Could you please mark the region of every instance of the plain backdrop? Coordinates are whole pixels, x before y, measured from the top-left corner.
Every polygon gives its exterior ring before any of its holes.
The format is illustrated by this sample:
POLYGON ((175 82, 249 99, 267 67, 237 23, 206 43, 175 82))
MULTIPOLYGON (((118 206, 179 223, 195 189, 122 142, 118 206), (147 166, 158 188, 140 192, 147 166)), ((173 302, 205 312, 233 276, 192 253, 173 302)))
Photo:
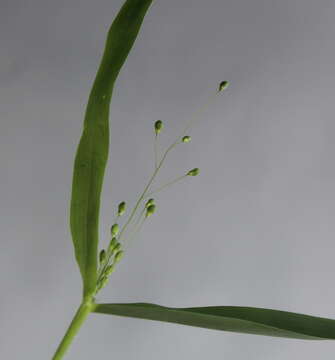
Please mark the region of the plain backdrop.
MULTIPOLYGON (((156 184, 162 184, 195 167, 201 168, 201 175, 186 180, 156 196, 157 214, 151 217, 139 236, 126 247, 126 255, 108 286, 98 297, 101 302, 151 302, 169 306, 237 305, 265 307, 335 318, 334 254, 335 168, 335 125, 334 121, 335 73, 335 2, 330 0, 157 0, 148 13, 137 41, 116 83, 111 112, 111 154, 104 187, 101 215, 101 245, 106 245, 115 207, 122 200, 133 203, 153 170, 153 122, 160 118, 166 125, 161 137, 161 149, 168 145, 195 112, 196 125, 191 132, 192 142, 177 148, 170 156, 156 184), (215 92, 220 80, 230 80, 230 88, 202 111, 197 112, 215 92)), ((80 301, 81 283, 69 232, 69 203, 74 153, 81 133, 83 116, 88 95, 99 62, 108 28, 121 5, 122 0, 0 0, 0 224, 1 238, 0 261, 0 359, 50 359, 80 301)), ((335 343, 328 341, 314 342, 228 333, 142 320, 92 314, 84 326, 65 359, 87 359, 149 360, 192 359, 259 360, 332 359, 335 352, 335 343)))

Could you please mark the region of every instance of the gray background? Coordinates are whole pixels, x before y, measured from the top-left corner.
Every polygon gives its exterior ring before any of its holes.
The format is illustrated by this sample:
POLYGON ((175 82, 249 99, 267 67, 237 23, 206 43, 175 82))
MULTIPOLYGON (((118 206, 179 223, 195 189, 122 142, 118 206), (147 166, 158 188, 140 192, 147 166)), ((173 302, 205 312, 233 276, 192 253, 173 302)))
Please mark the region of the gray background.
MULTIPOLYGON (((231 80, 230 89, 201 114, 190 144, 182 146, 171 155, 158 182, 171 179, 196 166, 201 167, 201 176, 187 180, 157 196, 158 211, 131 245, 110 284, 98 298, 105 301, 147 301, 173 306, 242 305, 276 308, 335 318, 334 260, 335 206, 334 125, 335 2, 331 0, 159 0, 152 6, 136 44, 116 84, 111 116, 112 128, 111 165, 107 171, 102 208, 101 239, 106 244, 113 211, 120 200, 133 202, 151 173, 153 164, 152 122, 160 118, 166 123, 162 139, 164 147, 175 137, 194 111, 206 102, 220 80, 231 80)), ((68 209, 74 152, 79 139, 86 100, 104 44, 106 31, 121 4, 121 0, 0 0, 0 117, 0 218, 1 238, 0 265, 0 359, 50 359, 80 299, 81 286, 68 228, 68 209)), ((335 351, 334 342, 312 342, 233 334, 125 318, 92 315, 71 348, 67 359, 227 359, 332 359, 335 351)))

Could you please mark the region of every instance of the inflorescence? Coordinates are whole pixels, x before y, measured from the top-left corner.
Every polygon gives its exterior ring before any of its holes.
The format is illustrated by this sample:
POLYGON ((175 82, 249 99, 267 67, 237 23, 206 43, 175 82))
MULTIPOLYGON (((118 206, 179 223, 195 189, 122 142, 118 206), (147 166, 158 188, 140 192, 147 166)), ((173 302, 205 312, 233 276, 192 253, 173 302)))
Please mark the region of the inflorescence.
MULTIPOLYGON (((134 207, 131 211, 127 220, 121 229, 117 221, 121 217, 126 213, 127 208, 126 204, 123 200, 118 206, 116 214, 116 219, 111 227, 111 239, 107 248, 100 251, 99 256, 99 264, 97 284, 95 293, 97 294, 108 282, 110 276, 114 271, 116 266, 120 261, 124 254, 121 243, 128 239, 134 238, 140 230, 145 220, 155 213, 156 209, 155 200, 150 196, 189 176, 193 177, 199 175, 199 169, 195 168, 190 170, 183 175, 167 183, 155 190, 151 191, 151 186, 155 178, 163 164, 169 152, 176 146, 181 143, 190 143, 191 137, 185 134, 191 127, 193 119, 191 121, 180 136, 171 144, 159 159, 158 152, 158 137, 164 127, 162 120, 155 121, 154 125, 155 139, 154 143, 155 161, 154 172, 144 190, 137 201, 134 207), (139 210, 140 206, 145 200, 144 206, 139 210), (148 197, 149 199, 145 201, 148 197)), ((222 81, 218 87, 217 93, 224 91, 229 85, 228 81, 222 81)))

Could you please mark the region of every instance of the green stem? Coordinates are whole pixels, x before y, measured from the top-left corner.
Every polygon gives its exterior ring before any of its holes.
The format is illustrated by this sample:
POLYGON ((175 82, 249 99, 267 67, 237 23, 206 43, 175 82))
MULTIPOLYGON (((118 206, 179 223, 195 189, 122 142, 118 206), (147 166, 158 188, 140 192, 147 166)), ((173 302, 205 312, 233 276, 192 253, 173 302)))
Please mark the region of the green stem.
POLYGON ((52 359, 53 360, 61 360, 70 346, 74 338, 78 332, 90 312, 94 311, 94 305, 91 299, 82 302, 75 315, 61 342, 58 347, 52 359))
POLYGON ((177 141, 170 145, 166 151, 165 152, 162 158, 158 164, 153 174, 150 179, 145 188, 134 207, 126 223, 123 227, 120 233, 119 238, 123 237, 122 236, 122 235, 134 216, 140 204, 145 197, 147 192, 163 164, 165 159, 168 154, 177 144, 179 139, 177 141))
POLYGON ((172 185, 181 180, 187 177, 187 175, 183 175, 179 177, 161 186, 155 190, 154 190, 151 192, 147 193, 146 197, 148 197, 152 196, 152 195, 157 193, 172 185))

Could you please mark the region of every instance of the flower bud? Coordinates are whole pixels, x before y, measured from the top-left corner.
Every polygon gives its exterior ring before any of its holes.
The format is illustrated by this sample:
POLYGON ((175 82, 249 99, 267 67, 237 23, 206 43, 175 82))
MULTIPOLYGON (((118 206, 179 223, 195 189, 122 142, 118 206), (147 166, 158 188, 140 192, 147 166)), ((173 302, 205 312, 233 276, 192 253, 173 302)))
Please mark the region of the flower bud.
POLYGON ((154 205, 154 199, 152 198, 148 200, 145 205, 145 208, 147 208, 152 205, 154 205))
POLYGON ((229 86, 229 82, 227 81, 223 81, 219 84, 218 91, 219 92, 220 92, 224 90, 229 86))
POLYGON ((111 265, 109 265, 106 269, 106 275, 109 276, 112 274, 115 269, 115 265, 113 264, 111 265))
POLYGON ((113 224, 111 228, 111 233, 113 237, 117 235, 119 231, 119 227, 118 224, 113 224))
POLYGON ((106 259, 106 254, 105 250, 101 250, 99 256, 100 263, 103 263, 106 259))
POLYGON ((121 250, 117 252, 114 259, 115 259, 115 263, 117 263, 122 259, 124 255, 124 251, 121 250))
POLYGON ((101 282, 98 282, 97 285, 97 291, 100 291, 102 287, 101 284, 101 282))
POLYGON ((103 276, 100 280, 97 285, 98 290, 100 290, 104 287, 105 287, 108 281, 108 277, 107 276, 103 276))
POLYGON ((163 128, 163 122, 161 120, 157 120, 154 125, 156 135, 158 135, 161 131, 163 128))
POLYGON ((117 253, 121 248, 121 244, 119 243, 117 243, 114 248, 113 251, 117 253))
POLYGON ((185 136, 182 138, 182 142, 185 143, 189 143, 191 141, 191 137, 189 136, 185 136))
POLYGON ((199 168, 195 168, 191 170, 187 173, 187 176, 196 176, 198 175, 200 171, 199 168))
POLYGON ((112 237, 112 239, 111 240, 108 248, 110 252, 114 251, 114 249, 118 242, 117 241, 116 237, 112 237))
POLYGON ((107 284, 109 279, 107 278, 109 277, 103 277, 101 283, 101 288, 104 288, 107 284))
POLYGON ((146 215, 144 216, 148 217, 152 215, 155 211, 156 206, 153 204, 151 206, 150 204, 147 208, 146 215))
POLYGON ((118 205, 118 216, 122 216, 125 213, 126 209, 126 204, 124 201, 122 202, 118 205))

